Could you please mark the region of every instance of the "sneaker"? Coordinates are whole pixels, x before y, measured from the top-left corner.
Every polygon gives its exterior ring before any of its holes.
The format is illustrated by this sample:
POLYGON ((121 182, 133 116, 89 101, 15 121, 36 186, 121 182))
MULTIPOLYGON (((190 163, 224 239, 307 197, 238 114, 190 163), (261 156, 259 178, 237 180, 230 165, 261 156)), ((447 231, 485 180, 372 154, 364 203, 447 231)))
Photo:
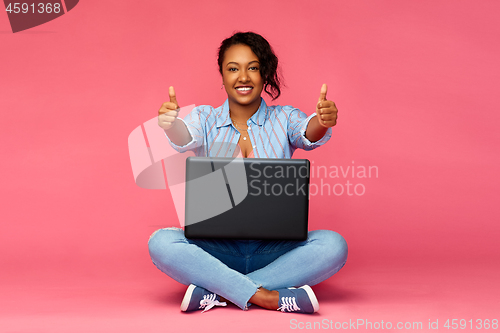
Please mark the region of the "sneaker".
POLYGON ((319 309, 319 304, 315 295, 313 291, 310 286, 306 285, 299 288, 295 288, 279 289, 279 308, 276 310, 280 310, 283 312, 310 313, 316 313, 319 309))
POLYGON ((226 302, 220 302, 220 296, 217 295, 203 288, 195 286, 194 284, 190 284, 188 288, 181 304, 181 311, 192 311, 196 310, 203 309, 202 313, 209 310, 215 306, 227 306, 226 302))

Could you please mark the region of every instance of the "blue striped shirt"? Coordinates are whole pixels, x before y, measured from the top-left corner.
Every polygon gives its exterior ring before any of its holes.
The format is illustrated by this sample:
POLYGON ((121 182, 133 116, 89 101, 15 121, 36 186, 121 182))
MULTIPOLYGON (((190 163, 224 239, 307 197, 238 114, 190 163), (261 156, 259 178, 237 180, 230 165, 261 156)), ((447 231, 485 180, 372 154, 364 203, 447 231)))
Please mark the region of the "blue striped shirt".
MULTIPOLYGON (((316 115, 315 113, 308 116, 303 112, 291 106, 267 106, 262 98, 261 103, 257 112, 247 121, 248 133, 253 149, 253 155, 257 158, 291 158, 296 149, 312 150, 324 144, 330 139, 332 130, 330 127, 323 138, 315 142, 310 142, 305 136, 306 129, 310 119, 316 115)), ((230 117, 228 99, 224 104, 217 108, 206 105, 196 107, 182 120, 186 125, 192 140, 184 146, 179 146, 169 141, 172 147, 179 152, 193 150, 196 156, 216 157, 232 157, 237 149, 240 134, 233 125, 230 117)))

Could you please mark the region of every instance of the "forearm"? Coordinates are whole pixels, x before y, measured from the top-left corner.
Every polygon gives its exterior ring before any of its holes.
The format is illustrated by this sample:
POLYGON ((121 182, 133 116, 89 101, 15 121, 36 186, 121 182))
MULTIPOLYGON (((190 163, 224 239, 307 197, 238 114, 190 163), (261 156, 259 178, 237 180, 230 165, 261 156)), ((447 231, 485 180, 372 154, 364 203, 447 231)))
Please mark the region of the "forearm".
POLYGON ((308 124, 305 135, 307 139, 311 142, 315 142, 319 140, 324 136, 328 129, 328 128, 321 125, 318 120, 318 116, 316 116, 311 118, 308 124))
POLYGON ((168 128, 170 129, 165 130, 165 132, 169 139, 175 144, 179 146, 183 146, 189 143, 192 139, 190 134, 184 122, 181 120, 177 118, 174 122, 172 127, 168 128))

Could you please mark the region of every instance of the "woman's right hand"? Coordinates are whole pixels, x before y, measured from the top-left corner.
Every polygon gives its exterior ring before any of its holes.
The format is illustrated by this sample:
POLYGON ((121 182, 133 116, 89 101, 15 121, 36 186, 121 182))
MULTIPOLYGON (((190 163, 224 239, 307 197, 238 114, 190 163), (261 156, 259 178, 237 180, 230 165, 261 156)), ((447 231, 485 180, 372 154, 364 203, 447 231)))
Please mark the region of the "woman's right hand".
POLYGON ((173 127, 174 123, 177 118, 179 111, 179 107, 173 86, 169 86, 169 95, 170 101, 163 103, 161 107, 158 112, 159 113, 158 118, 158 125, 165 130, 167 130, 173 127))

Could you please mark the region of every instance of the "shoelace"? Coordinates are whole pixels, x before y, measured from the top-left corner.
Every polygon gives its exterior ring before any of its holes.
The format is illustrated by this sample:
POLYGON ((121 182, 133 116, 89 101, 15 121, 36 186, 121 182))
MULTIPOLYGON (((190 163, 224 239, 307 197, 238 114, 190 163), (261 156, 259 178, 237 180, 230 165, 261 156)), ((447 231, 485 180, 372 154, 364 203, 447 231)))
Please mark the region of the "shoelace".
POLYGON ((220 302, 217 300, 216 299, 216 294, 211 294, 207 295, 203 295, 203 298, 200 302, 200 309, 204 308, 204 311, 203 309, 202 313, 209 310, 215 306, 225 306, 227 305, 226 302, 220 302))
POLYGON ((276 310, 280 310, 283 312, 289 311, 288 312, 298 311, 301 309, 297 306, 296 302, 295 297, 282 297, 282 300, 281 298, 282 303, 281 307, 276 310))

